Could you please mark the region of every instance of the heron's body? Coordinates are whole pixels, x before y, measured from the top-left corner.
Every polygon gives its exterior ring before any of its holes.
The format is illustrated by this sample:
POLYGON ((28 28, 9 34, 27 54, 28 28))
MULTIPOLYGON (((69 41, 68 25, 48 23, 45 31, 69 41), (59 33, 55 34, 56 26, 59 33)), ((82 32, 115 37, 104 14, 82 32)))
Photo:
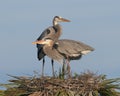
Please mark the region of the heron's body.
MULTIPOLYGON (((58 40, 58 39, 61 35, 62 34, 62 30, 61 25, 57 24, 58 25, 52 26, 44 30, 42 34, 41 34, 37 40, 41 40, 45 38, 51 38, 55 41, 58 40)), ((37 50, 38 48, 37 56, 38 60, 40 60, 46 55, 43 50, 43 46, 45 45, 37 44, 37 50)))
POLYGON ((59 53, 59 51, 54 48, 53 47, 52 45, 48 46, 50 45, 44 45, 43 50, 46 55, 52 59, 58 61, 59 63, 63 63, 62 62, 64 58, 64 56, 63 55, 59 53))
MULTIPOLYGON (((59 41, 55 42, 49 38, 50 39, 39 40, 32 43, 35 44, 42 44, 44 45, 43 49, 44 53, 52 59, 57 61, 61 63, 61 60, 63 63, 64 59, 68 61, 68 64, 70 68, 70 66, 69 63, 70 60, 77 60, 81 58, 81 56, 86 54, 94 50, 94 48, 90 47, 90 46, 78 41, 65 39, 57 40, 59 41)), ((69 70, 71 69, 69 68, 69 70)))
POLYGON ((64 39, 60 39, 62 40, 58 40, 54 46, 58 47, 56 48, 59 52, 65 56, 65 58, 68 58, 70 60, 75 60, 80 59, 81 56, 86 54, 94 50, 93 48, 88 45, 85 44, 79 41, 64 39))
MULTIPOLYGON (((47 41, 48 42, 50 42, 46 44, 47 43, 43 43, 46 45, 44 45, 43 49, 44 53, 52 59, 58 61, 63 60, 61 59, 75 60, 80 59, 81 56, 86 54, 94 50, 94 48, 90 47, 90 46, 78 41, 65 39, 60 39, 62 40, 58 40, 55 44, 53 40, 47 41)), ((39 41, 35 41, 38 43, 39 43, 39 41)), ((47 42, 46 41, 42 41, 45 42, 47 42)))

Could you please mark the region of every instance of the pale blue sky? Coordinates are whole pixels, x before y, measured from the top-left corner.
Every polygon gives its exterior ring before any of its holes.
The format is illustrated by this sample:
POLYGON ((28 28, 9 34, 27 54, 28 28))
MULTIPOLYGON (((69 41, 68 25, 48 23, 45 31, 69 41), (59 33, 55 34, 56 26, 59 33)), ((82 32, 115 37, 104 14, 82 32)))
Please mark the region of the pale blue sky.
MULTIPOLYGON (((33 75, 33 71, 39 72, 41 69, 42 61, 38 61, 36 55, 37 53, 36 46, 31 44, 31 42, 35 41, 44 29, 52 25, 52 20, 54 16, 59 15, 66 18, 72 21, 69 23, 61 23, 63 29, 63 33, 61 37, 62 38, 72 39, 76 40, 81 41, 95 48, 95 51, 85 56, 80 60, 75 61, 71 61, 72 72, 76 72, 79 73, 88 70, 90 70, 99 74, 106 74, 109 78, 113 78, 120 77, 120 20, 120 0, 58 0, 60 1, 54 0, 2 0, 0 3, 0 82, 5 82, 10 78, 5 74, 18 75, 33 75)), ((51 75, 51 68, 50 59, 46 57, 45 74, 51 75)), ((59 64, 55 61, 55 69, 58 70, 59 64)))

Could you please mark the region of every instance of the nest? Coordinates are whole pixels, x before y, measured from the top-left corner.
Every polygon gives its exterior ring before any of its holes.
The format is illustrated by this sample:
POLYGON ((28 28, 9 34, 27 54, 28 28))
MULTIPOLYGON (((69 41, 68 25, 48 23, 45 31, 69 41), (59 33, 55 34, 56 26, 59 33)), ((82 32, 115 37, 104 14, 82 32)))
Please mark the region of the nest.
MULTIPOLYGON (((18 93, 21 95, 10 95, 9 93, 9 96, 120 96, 120 95, 116 90, 117 88, 118 90, 120 86, 117 84, 112 84, 115 82, 120 80, 120 78, 114 79, 109 79, 109 80, 105 78, 105 75, 97 75, 90 72, 86 72, 88 73, 83 73, 79 75, 76 74, 76 75, 70 78, 67 78, 61 79, 58 77, 51 77, 47 76, 43 77, 37 77, 35 76, 31 77, 21 76, 23 77, 11 76, 15 78, 14 80, 10 80, 10 82, 11 82, 17 85, 17 86, 13 87, 20 91, 21 89, 21 93, 18 93), (108 95, 109 94, 111 95, 108 95)), ((7 96, 6 94, 5 96, 7 96)))

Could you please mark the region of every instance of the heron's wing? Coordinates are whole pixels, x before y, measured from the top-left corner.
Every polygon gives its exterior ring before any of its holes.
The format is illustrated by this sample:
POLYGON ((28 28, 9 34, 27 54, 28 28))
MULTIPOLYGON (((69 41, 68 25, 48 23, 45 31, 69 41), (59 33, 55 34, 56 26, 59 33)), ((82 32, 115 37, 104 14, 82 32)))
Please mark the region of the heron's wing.
POLYGON ((53 26, 49 26, 51 27, 46 28, 38 38, 37 40, 41 40, 47 37, 50 37, 56 33, 56 32, 53 26))
POLYGON ((65 39, 60 39, 62 40, 58 40, 55 45, 56 45, 56 49, 62 54, 64 54, 70 57, 75 57, 80 56, 84 53, 81 52, 93 51, 94 49, 91 47, 90 46, 78 41, 65 39))
POLYGON ((38 60, 40 60, 46 55, 43 50, 43 45, 37 44, 37 56, 38 60))
POLYGON ((57 44, 56 42, 57 49, 60 53, 66 56, 67 59, 67 55, 69 57, 75 57, 80 56, 80 50, 79 52, 77 46, 79 45, 77 43, 70 40, 64 40, 66 39, 62 40, 58 40, 57 44))
POLYGON ((71 51, 71 53, 73 53, 79 51, 91 50, 92 51, 95 49, 93 48, 92 47, 88 45, 83 43, 83 42, 72 40, 64 39, 60 39, 62 40, 57 40, 59 41, 55 44, 58 44, 58 50, 62 49, 61 50, 61 51, 64 50, 71 51))

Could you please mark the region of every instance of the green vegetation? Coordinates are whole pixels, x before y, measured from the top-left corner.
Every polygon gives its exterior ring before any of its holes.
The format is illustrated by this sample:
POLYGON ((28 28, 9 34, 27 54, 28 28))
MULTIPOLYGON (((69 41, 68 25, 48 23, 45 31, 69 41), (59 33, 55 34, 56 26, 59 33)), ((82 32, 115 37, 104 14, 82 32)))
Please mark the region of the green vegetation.
POLYGON ((63 76, 61 79, 61 74, 57 76, 53 77, 46 76, 44 77, 40 77, 36 76, 36 75, 32 77, 22 76, 23 77, 17 76, 12 76, 13 78, 13 80, 8 80, 11 82, 8 84, 0 84, 2 86, 6 87, 6 90, 2 91, 1 89, 0 94, 0 96, 120 96, 120 78, 111 79, 107 79, 105 75, 98 75, 91 72, 84 72, 86 73, 76 74, 73 76, 64 78, 62 78, 66 76, 63 76))

